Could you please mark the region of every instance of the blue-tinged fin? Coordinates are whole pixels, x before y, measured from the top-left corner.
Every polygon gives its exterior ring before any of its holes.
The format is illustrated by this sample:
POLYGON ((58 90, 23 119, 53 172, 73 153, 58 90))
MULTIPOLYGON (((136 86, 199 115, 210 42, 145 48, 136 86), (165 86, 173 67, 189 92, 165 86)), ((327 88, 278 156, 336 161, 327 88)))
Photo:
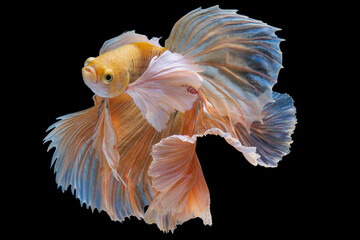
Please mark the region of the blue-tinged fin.
POLYGON ((252 124, 250 130, 250 135, 247 131, 244 126, 239 123, 235 125, 239 140, 246 146, 255 146, 257 152, 260 156, 257 163, 262 166, 269 167, 276 167, 279 161, 290 152, 290 145, 292 142, 291 136, 294 130, 297 121, 295 116, 296 112, 292 98, 287 94, 280 94, 273 91, 273 98, 274 102, 268 103, 264 108, 262 112, 262 123, 257 121, 252 124))
POLYGON ((204 9, 199 8, 187 14, 175 24, 165 45, 169 50, 190 56, 205 70, 201 73, 205 79, 201 89, 207 99, 214 107, 219 114, 230 117, 234 124, 240 122, 249 130, 252 122, 261 120, 261 113, 264 106, 272 100, 272 87, 276 83, 278 74, 282 66, 282 56, 279 45, 282 40, 275 35, 277 28, 268 25, 260 21, 252 19, 242 15, 236 14, 236 10, 222 10, 217 6, 204 9))
POLYGON ((81 203, 86 203, 87 206, 101 210, 103 205, 102 196, 100 171, 101 167, 96 151, 93 147, 93 135, 97 120, 98 106, 94 107, 78 112, 59 117, 59 121, 52 125, 48 130, 52 130, 44 139, 45 143, 51 141, 49 148, 56 147, 52 160, 51 165, 54 165, 54 171, 56 174, 56 181, 58 185, 64 192, 70 185, 72 192, 76 194, 76 197, 80 199, 81 203))
POLYGON ((163 136, 157 133, 153 127, 143 118, 141 112, 128 94, 122 94, 117 97, 109 99, 108 103, 99 97, 95 97, 95 106, 85 110, 60 117, 58 122, 49 127, 50 133, 45 137, 44 142, 51 142, 49 148, 55 147, 52 163, 56 176, 56 182, 63 191, 70 188, 73 194, 89 207, 100 211, 105 210, 112 220, 123 221, 126 217, 135 216, 142 219, 144 212, 144 206, 148 205, 154 194, 150 186, 147 175, 147 169, 151 161, 150 150, 153 144, 157 143, 163 136), (120 159, 106 159, 115 155, 120 154, 120 159), (114 146, 113 141, 117 142, 114 146))

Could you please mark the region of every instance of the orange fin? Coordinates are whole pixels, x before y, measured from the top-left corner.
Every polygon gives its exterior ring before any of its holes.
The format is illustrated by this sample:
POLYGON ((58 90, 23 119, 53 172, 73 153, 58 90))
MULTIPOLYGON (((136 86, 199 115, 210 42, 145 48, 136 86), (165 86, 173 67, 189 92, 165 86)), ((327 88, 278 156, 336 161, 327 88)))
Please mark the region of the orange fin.
POLYGON ((161 231, 173 231, 177 225, 182 223, 192 218, 198 217, 202 218, 205 224, 211 225, 212 221, 210 211, 210 196, 195 150, 195 140, 187 136, 179 135, 173 135, 163 140, 154 146, 152 153, 153 161, 148 172, 150 177, 152 177, 152 186, 157 192, 145 215, 145 221, 148 223, 156 223, 161 231))
POLYGON ((52 160, 52 164, 56 173, 56 183, 65 191, 70 185, 73 193, 76 191, 76 195, 82 203, 100 210, 106 209, 106 201, 104 197, 107 182, 114 177, 118 180, 122 180, 116 170, 120 157, 117 151, 117 137, 111 122, 109 107, 106 99, 100 104, 86 110, 57 118, 61 120, 50 126, 48 130, 53 129, 44 139, 45 142, 51 141, 49 148, 56 147, 52 160))
POLYGON ((182 223, 192 218, 199 217, 203 219, 204 224, 212 225, 210 210, 210 195, 195 150, 197 138, 208 134, 212 134, 221 136, 230 144, 238 150, 242 152, 247 160, 252 163, 256 163, 258 156, 255 147, 245 147, 235 138, 217 128, 211 128, 202 134, 194 135, 191 137, 184 135, 173 135, 162 140, 158 144, 154 145, 152 153, 153 161, 150 166, 148 174, 152 179, 152 187, 157 191, 145 215, 145 221, 148 223, 156 223, 162 231, 173 231, 177 225, 182 223))
POLYGON ((143 117, 139 109, 129 95, 123 93, 117 97, 106 100, 94 95, 94 101, 96 105, 86 110, 60 117, 58 121, 48 128, 53 130, 45 137, 44 142, 50 142, 49 149, 56 147, 52 160, 58 186, 64 191, 70 187, 73 193, 80 201, 93 209, 105 210, 112 220, 123 221, 126 217, 135 216, 141 219, 144 215, 144 206, 149 204, 154 194, 146 174, 152 159, 150 155, 151 147, 167 135, 157 132, 143 117))

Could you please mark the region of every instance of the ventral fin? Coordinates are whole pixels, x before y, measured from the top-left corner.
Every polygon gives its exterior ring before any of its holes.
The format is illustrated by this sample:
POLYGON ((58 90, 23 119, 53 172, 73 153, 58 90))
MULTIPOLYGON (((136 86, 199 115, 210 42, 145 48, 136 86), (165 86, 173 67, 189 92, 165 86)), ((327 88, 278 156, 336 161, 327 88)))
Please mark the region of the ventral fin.
POLYGON ((117 150, 118 146, 117 141, 117 135, 111 121, 108 99, 104 98, 99 108, 97 115, 98 117, 96 126, 94 130, 93 141, 93 148, 98 149, 100 153, 99 158, 100 162, 106 162, 108 167, 109 167, 116 180, 121 180, 125 186, 126 184, 117 172, 117 167, 120 161, 120 156, 117 150))

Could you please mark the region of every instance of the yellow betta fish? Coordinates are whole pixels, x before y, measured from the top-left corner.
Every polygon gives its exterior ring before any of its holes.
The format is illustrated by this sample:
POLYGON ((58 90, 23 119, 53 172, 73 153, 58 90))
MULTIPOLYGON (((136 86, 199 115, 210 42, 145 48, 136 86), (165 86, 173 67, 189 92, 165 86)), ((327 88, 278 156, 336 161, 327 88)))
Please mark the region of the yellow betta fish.
POLYGON ((155 37, 150 39, 133 31, 127 32, 104 43, 98 57, 91 57, 86 60, 82 72, 84 82, 94 93, 94 107, 62 117, 47 130, 52 130, 44 140, 51 141, 49 148, 56 147, 52 160, 56 174, 56 182, 64 190, 71 186, 72 191, 80 201, 93 209, 103 210, 114 220, 123 221, 125 217, 134 216, 149 223, 155 223, 163 231, 173 231, 177 225, 196 217, 202 218, 204 224, 211 225, 210 196, 195 150, 197 137, 212 134, 220 136, 244 155, 251 164, 274 168, 283 156, 289 153, 291 138, 296 122, 295 111, 292 98, 286 94, 280 94, 272 91, 282 65, 282 56, 279 46, 281 40, 274 34, 278 29, 259 21, 237 14, 235 10, 223 10, 217 6, 204 9, 199 8, 188 13, 175 24, 163 48, 155 37))

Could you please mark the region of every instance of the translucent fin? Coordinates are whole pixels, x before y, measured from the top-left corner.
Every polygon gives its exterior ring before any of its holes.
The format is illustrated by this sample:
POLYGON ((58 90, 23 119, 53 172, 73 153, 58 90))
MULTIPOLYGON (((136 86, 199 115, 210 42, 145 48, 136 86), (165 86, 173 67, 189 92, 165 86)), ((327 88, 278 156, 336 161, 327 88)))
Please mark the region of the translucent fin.
POLYGON ((278 163, 282 158, 282 157, 290 152, 290 144, 292 143, 291 136, 294 130, 296 122, 295 109, 292 98, 286 94, 280 94, 273 91, 273 96, 274 102, 266 104, 262 113, 263 119, 262 123, 258 122, 254 122, 250 128, 251 134, 248 134, 245 128, 241 124, 237 124, 236 128, 238 132, 239 138, 244 145, 249 146, 255 146, 259 155, 261 156, 258 160, 259 165, 267 167, 276 167, 278 163))
POLYGON ((152 153, 153 160, 148 173, 152 180, 152 187, 158 191, 145 214, 145 221, 148 223, 156 223, 159 228, 163 231, 174 231, 177 225, 182 223, 192 218, 199 217, 203 219, 204 224, 212 225, 212 221, 210 211, 210 195, 195 151, 196 139, 181 135, 173 135, 163 140, 154 146, 152 153))
POLYGON ((176 110, 182 112, 189 110, 192 106, 194 102, 198 97, 197 94, 192 94, 187 90, 190 85, 194 90, 198 90, 202 83, 202 79, 198 72, 202 70, 190 60, 182 55, 168 51, 165 51, 162 55, 153 58, 145 72, 134 82, 129 84, 125 92, 132 97, 146 119, 158 132, 165 128, 167 123, 170 118, 170 114, 176 110))
POLYGON ((274 34, 278 29, 270 26, 260 21, 236 14, 236 10, 223 10, 216 6, 205 9, 197 9, 187 14, 175 24, 165 45, 170 51, 180 53, 187 56, 191 56, 204 70, 202 74, 204 79, 201 91, 203 91, 207 99, 222 116, 229 116, 234 123, 239 122, 249 130, 252 121, 261 121, 262 108, 268 103, 272 101, 272 86, 276 83, 278 74, 281 67, 282 57, 279 47, 281 40, 274 34))
POLYGON ((114 212, 113 216, 109 214, 112 219, 122 221, 125 217, 134 216, 138 218, 143 218, 145 205, 149 204, 154 193, 148 181, 147 171, 152 159, 150 155, 152 146, 160 141, 165 136, 161 133, 158 133, 143 117, 140 110, 136 105, 131 97, 127 94, 121 94, 120 96, 109 99, 109 103, 114 126, 116 132, 118 137, 118 149, 121 159, 118 169, 118 173, 125 181, 127 188, 119 181, 111 180, 107 189, 109 198, 109 208, 114 212))
POLYGON ((126 217, 135 216, 142 219, 144 212, 144 206, 149 204, 153 194, 153 190, 149 186, 147 175, 143 173, 148 169, 151 159, 150 152, 152 145, 160 141, 163 135, 157 133, 142 116, 140 111, 128 94, 122 94, 117 97, 109 99, 108 107, 105 100, 97 96, 94 97, 95 106, 86 110, 61 117, 59 121, 48 128, 53 130, 45 137, 44 142, 51 142, 49 148, 56 147, 52 160, 56 174, 56 183, 65 191, 70 185, 72 191, 86 206, 106 211, 113 220, 123 221, 126 217))
POLYGON ((173 231, 177 225, 182 223, 192 218, 199 217, 203 219, 204 224, 212 225, 210 210, 210 198, 208 189, 195 151, 196 141, 197 137, 212 134, 218 135, 225 138, 226 141, 238 150, 242 152, 247 159, 251 162, 255 162, 259 156, 256 154, 255 147, 245 147, 236 139, 231 137, 229 133, 226 133, 217 128, 213 128, 206 131, 202 134, 194 135, 191 137, 184 135, 173 135, 164 139, 153 147, 152 155, 153 159, 148 173, 152 180, 152 187, 157 191, 145 215, 145 221, 148 223, 156 223, 162 231, 173 231))
POLYGON ((80 199, 81 203, 86 203, 87 206, 91 206, 98 209, 103 209, 104 202, 102 197, 103 193, 102 191, 103 187, 102 185, 104 177, 103 173, 101 173, 101 169, 109 165, 105 162, 100 162, 99 159, 102 154, 100 149, 94 148, 94 143, 93 139, 95 127, 97 122, 98 105, 89 109, 60 117, 58 122, 52 125, 48 130, 55 128, 45 137, 44 142, 51 141, 49 148, 56 147, 52 160, 51 165, 54 165, 54 170, 56 174, 56 183, 65 191, 71 185, 72 193, 76 188, 76 197, 80 199))
POLYGON ((149 40, 145 35, 138 34, 133 30, 134 31, 125 32, 122 34, 105 42, 100 50, 100 55, 106 52, 108 52, 115 49, 127 44, 138 42, 145 42, 158 46, 160 46, 159 42, 159 38, 153 38, 149 40))
POLYGON ((219 129, 215 128, 213 128, 206 130, 204 134, 195 135, 193 136, 199 137, 208 135, 208 134, 221 136, 222 137, 231 145, 237 150, 243 153, 244 157, 251 163, 255 166, 257 161, 260 156, 256 153, 256 148, 252 146, 246 146, 242 145, 240 141, 237 139, 233 137, 228 133, 224 132, 219 129))
MULTIPOLYGON (((116 180, 120 180, 126 185, 117 172, 117 168, 119 164, 120 160, 120 156, 117 150, 118 146, 117 141, 117 136, 111 121, 108 99, 105 98, 101 104, 98 111, 97 116, 98 116, 97 123, 94 130, 93 143, 93 148, 99 150, 101 154, 99 154, 99 162, 106 162, 108 166, 111 170, 116 180)), ((104 168, 104 170, 108 168, 104 168)))

